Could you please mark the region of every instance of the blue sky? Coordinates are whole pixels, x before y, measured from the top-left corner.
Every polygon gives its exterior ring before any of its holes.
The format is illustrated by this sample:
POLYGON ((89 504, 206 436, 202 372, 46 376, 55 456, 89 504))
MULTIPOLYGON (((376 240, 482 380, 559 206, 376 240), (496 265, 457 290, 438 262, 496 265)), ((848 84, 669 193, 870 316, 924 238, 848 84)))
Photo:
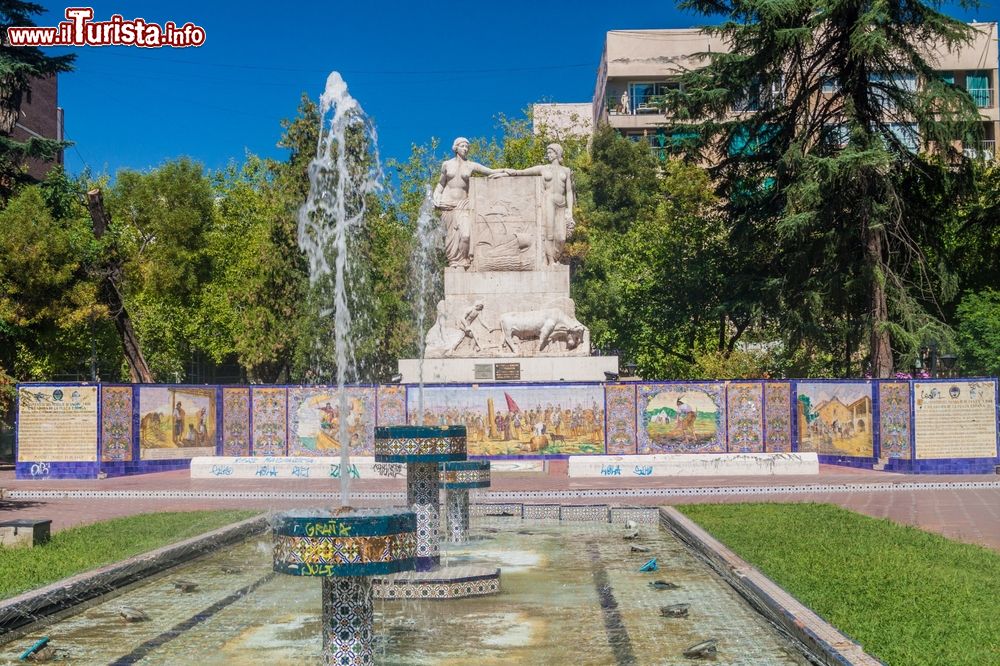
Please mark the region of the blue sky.
MULTIPOLYGON (((331 70, 341 71, 355 97, 376 121, 383 157, 406 158, 412 143, 423 143, 436 135, 447 147, 455 136, 495 135, 495 114, 515 115, 535 101, 590 101, 604 36, 607 30, 682 27, 704 24, 705 18, 678 11, 672 2, 529 2, 525 1, 412 3, 379 1, 266 3, 253 1, 209 3, 181 0, 174 2, 95 2, 95 20, 106 20, 114 13, 161 24, 192 22, 206 29, 206 45, 188 49, 117 47, 52 48, 53 53, 77 52, 76 71, 60 76, 60 104, 65 110, 66 136, 76 144, 66 152, 67 168, 76 174, 87 164, 95 174, 114 174, 120 168, 146 169, 186 154, 214 170, 250 152, 279 158, 280 119, 293 116, 302 92, 317 99, 331 70)), ((57 25, 66 5, 43 2, 49 11, 35 20, 39 26, 57 25)))

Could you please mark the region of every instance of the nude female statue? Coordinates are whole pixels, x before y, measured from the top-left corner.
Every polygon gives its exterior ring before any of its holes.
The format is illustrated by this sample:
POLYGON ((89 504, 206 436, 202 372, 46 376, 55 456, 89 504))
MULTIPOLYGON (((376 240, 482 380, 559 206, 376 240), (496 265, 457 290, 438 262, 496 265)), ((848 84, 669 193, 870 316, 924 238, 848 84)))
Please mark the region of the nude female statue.
POLYGON ((547 264, 555 264, 560 260, 567 236, 571 234, 575 226, 572 214, 574 199, 571 169, 562 165, 563 149, 559 144, 552 143, 547 146, 546 156, 550 163, 519 170, 505 169, 504 171, 508 176, 541 175, 543 185, 543 197, 542 216, 544 248, 547 264))
POLYGON ((470 251, 471 215, 469 208, 469 181, 473 173, 488 175, 504 175, 503 170, 494 170, 472 161, 467 160, 469 141, 463 137, 457 137, 453 143, 454 157, 442 163, 439 181, 433 193, 433 204, 441 213, 441 217, 445 232, 445 251, 450 268, 468 268, 471 262, 470 251))

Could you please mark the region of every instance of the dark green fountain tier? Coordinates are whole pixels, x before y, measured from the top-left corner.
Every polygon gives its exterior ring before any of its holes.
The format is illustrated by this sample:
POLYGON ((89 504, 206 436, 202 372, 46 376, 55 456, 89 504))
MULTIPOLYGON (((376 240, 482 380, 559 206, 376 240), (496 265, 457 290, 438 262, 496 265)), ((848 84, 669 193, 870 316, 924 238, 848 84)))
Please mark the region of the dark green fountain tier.
POLYGON ((462 426, 406 426, 375 427, 375 461, 390 463, 438 463, 465 460, 467 456, 466 427, 462 426))
POLYGON ((490 462, 482 460, 472 461, 464 461, 444 462, 441 473, 441 482, 444 488, 450 490, 457 490, 479 488, 485 488, 490 486, 490 462))
POLYGON ((350 577, 384 575, 413 569, 416 552, 416 515, 410 511, 374 510, 353 510, 342 514, 327 512, 307 512, 281 514, 276 517, 273 528, 274 552, 274 571, 291 575, 331 577, 350 577))

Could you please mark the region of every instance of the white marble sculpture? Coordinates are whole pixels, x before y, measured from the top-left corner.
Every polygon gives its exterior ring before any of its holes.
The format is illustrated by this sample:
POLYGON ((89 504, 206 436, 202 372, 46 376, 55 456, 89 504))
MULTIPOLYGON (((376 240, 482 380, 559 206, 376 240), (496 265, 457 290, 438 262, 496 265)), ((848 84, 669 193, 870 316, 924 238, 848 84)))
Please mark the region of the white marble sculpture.
POLYGON ((575 317, 575 305, 569 297, 569 268, 560 262, 568 234, 572 233, 574 196, 571 170, 561 164, 563 150, 557 143, 547 146, 548 163, 521 170, 493 170, 466 159, 470 143, 460 136, 453 144, 454 157, 442 163, 439 181, 433 193, 434 206, 440 211, 446 239, 445 299, 439 302, 436 321, 425 336, 425 358, 465 358, 557 356, 589 356, 589 331, 575 317), (489 178, 474 178, 477 173, 489 178))
POLYGON ((561 164, 564 149, 557 143, 547 145, 546 156, 550 163, 519 170, 504 169, 505 174, 513 176, 541 175, 543 187, 542 214, 542 234, 546 264, 555 264, 562 259, 566 238, 572 234, 575 224, 572 214, 574 196, 571 170, 561 164))
POLYGON ((445 251, 449 267, 456 268, 467 268, 470 263, 470 236, 472 223, 469 205, 469 181, 473 174, 478 173, 486 175, 503 175, 502 171, 490 169, 482 165, 467 159, 469 148, 469 141, 463 137, 457 137, 453 143, 452 148, 455 157, 442 163, 439 180, 433 192, 433 201, 436 209, 440 211, 445 233, 445 251))

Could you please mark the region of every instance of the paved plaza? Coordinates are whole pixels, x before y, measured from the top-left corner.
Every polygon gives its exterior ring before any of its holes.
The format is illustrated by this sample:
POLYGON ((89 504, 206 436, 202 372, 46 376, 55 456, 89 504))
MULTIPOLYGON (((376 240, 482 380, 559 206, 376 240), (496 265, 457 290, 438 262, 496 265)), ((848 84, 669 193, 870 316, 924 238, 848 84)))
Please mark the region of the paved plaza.
MULTIPOLYGON (((567 476, 565 461, 548 461, 545 472, 494 472, 491 490, 472 493, 473 502, 504 502, 580 504, 651 505, 716 502, 827 502, 874 517, 884 518, 937 533, 959 541, 978 544, 1000 551, 1000 476, 954 476, 907 475, 822 465, 818 476, 748 477, 688 477, 575 479, 567 476)), ((187 470, 96 480, 16 480, 12 471, 0 472, 0 486, 7 496, 0 502, 0 519, 51 518, 53 530, 144 512, 227 508, 277 510, 308 506, 321 506, 339 502, 339 480, 245 480, 191 479, 187 470)), ((362 506, 402 504, 406 479, 352 480, 353 503, 362 506)))

